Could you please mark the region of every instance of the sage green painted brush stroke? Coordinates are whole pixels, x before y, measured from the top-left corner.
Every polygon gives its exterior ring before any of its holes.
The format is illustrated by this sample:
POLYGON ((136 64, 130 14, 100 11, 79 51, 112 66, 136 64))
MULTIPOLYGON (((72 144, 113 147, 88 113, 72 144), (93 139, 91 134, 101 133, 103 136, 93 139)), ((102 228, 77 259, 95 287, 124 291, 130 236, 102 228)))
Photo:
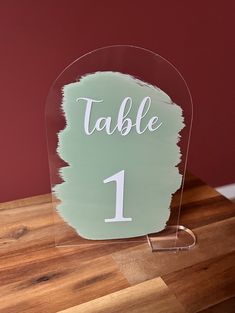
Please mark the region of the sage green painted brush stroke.
POLYGON ((84 77, 78 82, 72 83, 64 86, 62 109, 65 115, 67 126, 59 134, 58 155, 70 165, 59 170, 64 182, 55 186, 54 191, 56 195, 61 201, 57 208, 59 213, 67 223, 75 229, 80 236, 89 239, 109 239, 134 237, 160 231, 164 229, 170 213, 169 209, 172 196, 180 187, 182 178, 177 167, 181 158, 180 148, 177 144, 180 138, 179 133, 184 126, 181 107, 171 101, 168 95, 156 87, 147 84, 128 75, 115 72, 98 72, 84 77), (117 118, 118 110, 123 99, 128 96, 132 98, 133 104, 129 114, 134 124, 139 106, 144 97, 149 96, 152 101, 150 109, 143 121, 144 127, 151 116, 159 116, 159 122, 163 123, 159 129, 153 132, 147 131, 140 136, 133 127, 128 135, 123 136, 116 130, 113 135, 109 135, 104 131, 96 131, 91 135, 86 135, 84 131, 84 116, 86 104, 85 100, 75 101, 79 98, 104 99, 102 103, 93 104, 90 125, 94 125, 98 117, 111 116, 113 127, 117 118), (104 223, 104 219, 115 217, 115 206, 116 182, 111 182, 104 185, 103 181, 121 170, 125 170, 124 205, 124 217, 131 217, 132 221, 104 223))

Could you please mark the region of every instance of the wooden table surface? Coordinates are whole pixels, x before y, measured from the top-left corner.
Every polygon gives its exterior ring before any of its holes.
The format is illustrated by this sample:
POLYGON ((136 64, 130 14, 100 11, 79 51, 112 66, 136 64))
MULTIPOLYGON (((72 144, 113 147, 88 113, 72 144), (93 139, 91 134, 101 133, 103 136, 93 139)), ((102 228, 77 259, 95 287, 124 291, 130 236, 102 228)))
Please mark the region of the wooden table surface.
POLYGON ((1 204, 0 213, 0 313, 7 313, 49 313, 53 312, 76 313, 89 313, 93 312, 106 313, 120 312, 173 313, 195 312, 208 313, 235 313, 235 208, 234 204, 192 175, 188 175, 183 200, 183 205, 181 217, 181 224, 190 228, 195 232, 198 241, 196 246, 189 251, 158 253, 152 253, 147 243, 109 244, 89 245, 77 247, 59 248, 54 247, 53 223, 51 211, 50 195, 43 195, 1 204))

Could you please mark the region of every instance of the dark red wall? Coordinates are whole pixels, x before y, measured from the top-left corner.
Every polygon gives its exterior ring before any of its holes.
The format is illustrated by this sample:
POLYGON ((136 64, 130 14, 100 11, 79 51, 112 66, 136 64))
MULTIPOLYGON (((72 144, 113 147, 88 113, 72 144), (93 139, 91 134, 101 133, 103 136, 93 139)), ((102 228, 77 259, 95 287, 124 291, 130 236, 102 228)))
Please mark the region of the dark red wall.
POLYGON ((189 169, 210 184, 215 186, 235 182, 234 157, 235 153, 234 66, 234 0, 201 0, 197 1, 183 0, 162 1, 116 0, 66 0, 62 1, 58 0, 1 0, 0 5, 0 64, 1 86, 0 98, 1 112, 0 118, 1 144, 0 158, 1 174, 0 201, 4 201, 49 192, 49 179, 44 122, 44 113, 45 99, 50 85, 63 68, 83 54, 98 47, 115 44, 129 44, 141 46, 157 52, 173 63, 181 72, 189 85, 194 99, 195 113, 192 141, 189 159, 189 169))

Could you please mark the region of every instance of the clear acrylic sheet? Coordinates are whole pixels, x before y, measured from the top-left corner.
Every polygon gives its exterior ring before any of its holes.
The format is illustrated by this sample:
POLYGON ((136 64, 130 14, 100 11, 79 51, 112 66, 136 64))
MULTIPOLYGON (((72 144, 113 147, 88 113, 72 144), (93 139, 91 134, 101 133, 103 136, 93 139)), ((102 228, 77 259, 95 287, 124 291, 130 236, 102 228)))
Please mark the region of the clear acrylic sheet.
POLYGON ((55 242, 55 246, 77 246, 86 244, 108 244, 112 243, 149 242, 152 251, 178 250, 191 248, 196 242, 194 234, 189 230, 180 225, 180 214, 184 183, 187 165, 187 159, 192 122, 193 106, 191 96, 186 83, 179 71, 170 63, 162 57, 148 50, 133 46, 121 45, 101 48, 86 54, 79 58, 68 66, 63 71, 54 82, 51 87, 47 98, 45 115, 47 135, 48 151, 52 196, 55 242), (62 90, 65 85, 75 82, 79 82, 81 78, 88 74, 99 72, 103 72, 107 71, 117 72, 130 75, 146 83, 156 86, 169 95, 173 102, 182 107, 185 127, 180 133, 180 141, 178 142, 181 152, 181 163, 178 165, 179 171, 182 175, 182 181, 181 186, 173 195, 170 207, 165 209, 170 211, 170 216, 165 228, 161 231, 156 233, 130 238, 95 240, 86 239, 78 235, 76 231, 64 221, 57 211, 57 207, 60 202, 56 197, 53 191, 55 186, 62 183, 63 181, 59 173, 60 169, 69 165, 59 156, 57 151, 58 143, 58 133, 66 127, 65 117, 61 109, 61 104, 63 100, 62 90))

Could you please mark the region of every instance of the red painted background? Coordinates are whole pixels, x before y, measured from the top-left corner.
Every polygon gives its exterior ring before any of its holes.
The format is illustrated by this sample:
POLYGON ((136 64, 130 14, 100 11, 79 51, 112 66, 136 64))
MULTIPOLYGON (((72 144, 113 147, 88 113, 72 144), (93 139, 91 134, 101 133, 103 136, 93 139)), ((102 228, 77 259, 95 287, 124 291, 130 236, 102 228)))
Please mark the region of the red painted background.
POLYGON ((1 111, 0 120, 1 142, 0 161, 1 173, 0 202, 33 195, 49 192, 49 177, 44 124, 44 115, 45 99, 50 85, 63 68, 84 53, 99 47, 115 44, 130 44, 144 47, 154 51, 168 59, 181 71, 189 86, 194 100, 195 114, 193 132, 189 160, 189 169, 210 184, 216 186, 235 182, 234 157, 235 153, 234 64, 234 0, 201 0, 197 1, 183 0, 142 1, 134 0, 74 0, 19 0, 2 1, 0 3, 0 64, 1 86, 0 99, 1 111))

